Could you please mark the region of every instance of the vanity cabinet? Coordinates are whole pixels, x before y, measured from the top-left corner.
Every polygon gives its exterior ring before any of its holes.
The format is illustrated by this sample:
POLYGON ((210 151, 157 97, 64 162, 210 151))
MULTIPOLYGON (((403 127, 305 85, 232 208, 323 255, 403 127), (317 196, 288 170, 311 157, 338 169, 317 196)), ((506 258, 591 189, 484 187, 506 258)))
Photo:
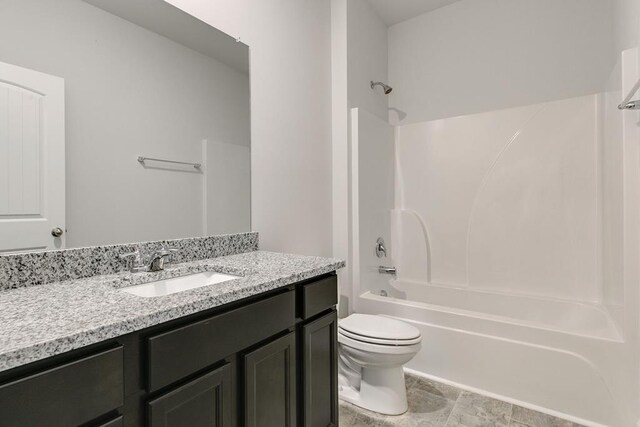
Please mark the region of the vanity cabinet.
POLYGON ((295 426, 316 427, 337 426, 337 318, 335 308, 337 301, 337 280, 334 273, 319 277, 191 315, 104 342, 0 373, 0 425, 22 427, 36 426, 129 427, 182 427, 217 426, 278 427, 295 426))

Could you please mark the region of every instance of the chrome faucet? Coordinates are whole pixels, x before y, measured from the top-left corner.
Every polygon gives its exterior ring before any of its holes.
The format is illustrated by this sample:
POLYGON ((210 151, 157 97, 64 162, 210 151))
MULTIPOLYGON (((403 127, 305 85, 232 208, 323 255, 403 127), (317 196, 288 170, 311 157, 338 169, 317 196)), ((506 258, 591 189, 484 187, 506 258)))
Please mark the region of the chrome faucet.
POLYGON ((396 275, 397 272, 395 267, 393 267, 379 266, 378 271, 381 274, 387 274, 396 275))
POLYGON ((165 269, 166 260, 173 254, 177 252, 177 249, 163 247, 160 249, 146 254, 137 249, 136 251, 120 255, 120 259, 133 259, 130 269, 130 272, 134 273, 139 272, 154 272, 161 271, 165 269))
POLYGON ((174 249, 168 249, 162 248, 159 250, 154 252, 150 257, 148 265, 148 272, 155 272, 164 270, 165 266, 165 260, 175 252, 178 250, 174 249))

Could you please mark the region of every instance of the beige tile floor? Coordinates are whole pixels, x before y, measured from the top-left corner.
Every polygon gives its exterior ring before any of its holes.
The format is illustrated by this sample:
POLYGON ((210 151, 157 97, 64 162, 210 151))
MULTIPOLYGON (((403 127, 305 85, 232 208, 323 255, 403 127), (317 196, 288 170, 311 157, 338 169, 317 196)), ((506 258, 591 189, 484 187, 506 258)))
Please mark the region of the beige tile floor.
POLYGON ((368 411, 342 401, 340 403, 340 427, 361 427, 376 426, 389 427, 393 426, 404 427, 429 427, 433 426, 466 427, 494 426, 499 427, 582 427, 577 424, 571 422, 505 402, 459 389, 451 386, 411 375, 407 375, 406 379, 409 405, 409 409, 405 414, 398 416, 385 416, 368 411))

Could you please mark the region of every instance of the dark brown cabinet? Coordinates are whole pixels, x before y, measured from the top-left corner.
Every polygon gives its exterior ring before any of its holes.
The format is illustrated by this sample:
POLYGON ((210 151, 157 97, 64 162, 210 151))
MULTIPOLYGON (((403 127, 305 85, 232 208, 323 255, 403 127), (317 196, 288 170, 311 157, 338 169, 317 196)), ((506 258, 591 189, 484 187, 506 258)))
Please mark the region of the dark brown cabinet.
POLYGON ((265 427, 274 426, 291 427, 296 425, 296 346, 295 333, 290 333, 285 336, 275 340, 249 353, 244 356, 244 371, 245 383, 244 387, 245 425, 249 427, 265 427))
POLYGON ((51 426, 72 426, 82 424, 110 412, 123 404, 123 347, 118 347, 83 357, 77 357, 63 364, 38 371, 0 386, 0 425, 8 427, 51 426))
POLYGON ((226 427, 243 426, 252 427, 337 426, 337 320, 335 308, 337 297, 337 281, 335 273, 321 276, 165 323, 0 373, 0 426, 99 427, 226 427))
POLYGON ((303 423, 304 427, 322 427, 338 425, 338 396, 337 373, 337 313, 333 311, 324 316, 301 327, 303 375, 302 381, 304 390, 303 423))
POLYGON ((230 363, 225 365, 153 400, 148 403, 149 427, 232 427, 232 416, 235 406, 232 391, 232 371, 230 363))

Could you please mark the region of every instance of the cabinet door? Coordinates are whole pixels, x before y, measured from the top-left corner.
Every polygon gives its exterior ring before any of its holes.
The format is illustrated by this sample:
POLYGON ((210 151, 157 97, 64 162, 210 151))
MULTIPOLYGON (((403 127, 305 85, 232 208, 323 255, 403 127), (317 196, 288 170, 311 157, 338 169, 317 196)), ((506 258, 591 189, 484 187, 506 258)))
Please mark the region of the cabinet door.
POLYGON ((318 427, 337 426, 338 422, 337 333, 337 315, 335 311, 302 327, 303 357, 303 367, 304 407, 303 418, 305 427, 318 427))
POLYGON ((202 376, 154 400, 149 403, 149 423, 151 427, 214 427, 231 426, 232 415, 234 404, 232 397, 232 369, 229 363, 220 368, 202 376))
POLYGON ((283 337, 269 343, 244 356, 245 376, 245 422, 247 427, 276 427, 295 426, 296 412, 296 367, 295 344, 295 333, 291 333, 283 337))

